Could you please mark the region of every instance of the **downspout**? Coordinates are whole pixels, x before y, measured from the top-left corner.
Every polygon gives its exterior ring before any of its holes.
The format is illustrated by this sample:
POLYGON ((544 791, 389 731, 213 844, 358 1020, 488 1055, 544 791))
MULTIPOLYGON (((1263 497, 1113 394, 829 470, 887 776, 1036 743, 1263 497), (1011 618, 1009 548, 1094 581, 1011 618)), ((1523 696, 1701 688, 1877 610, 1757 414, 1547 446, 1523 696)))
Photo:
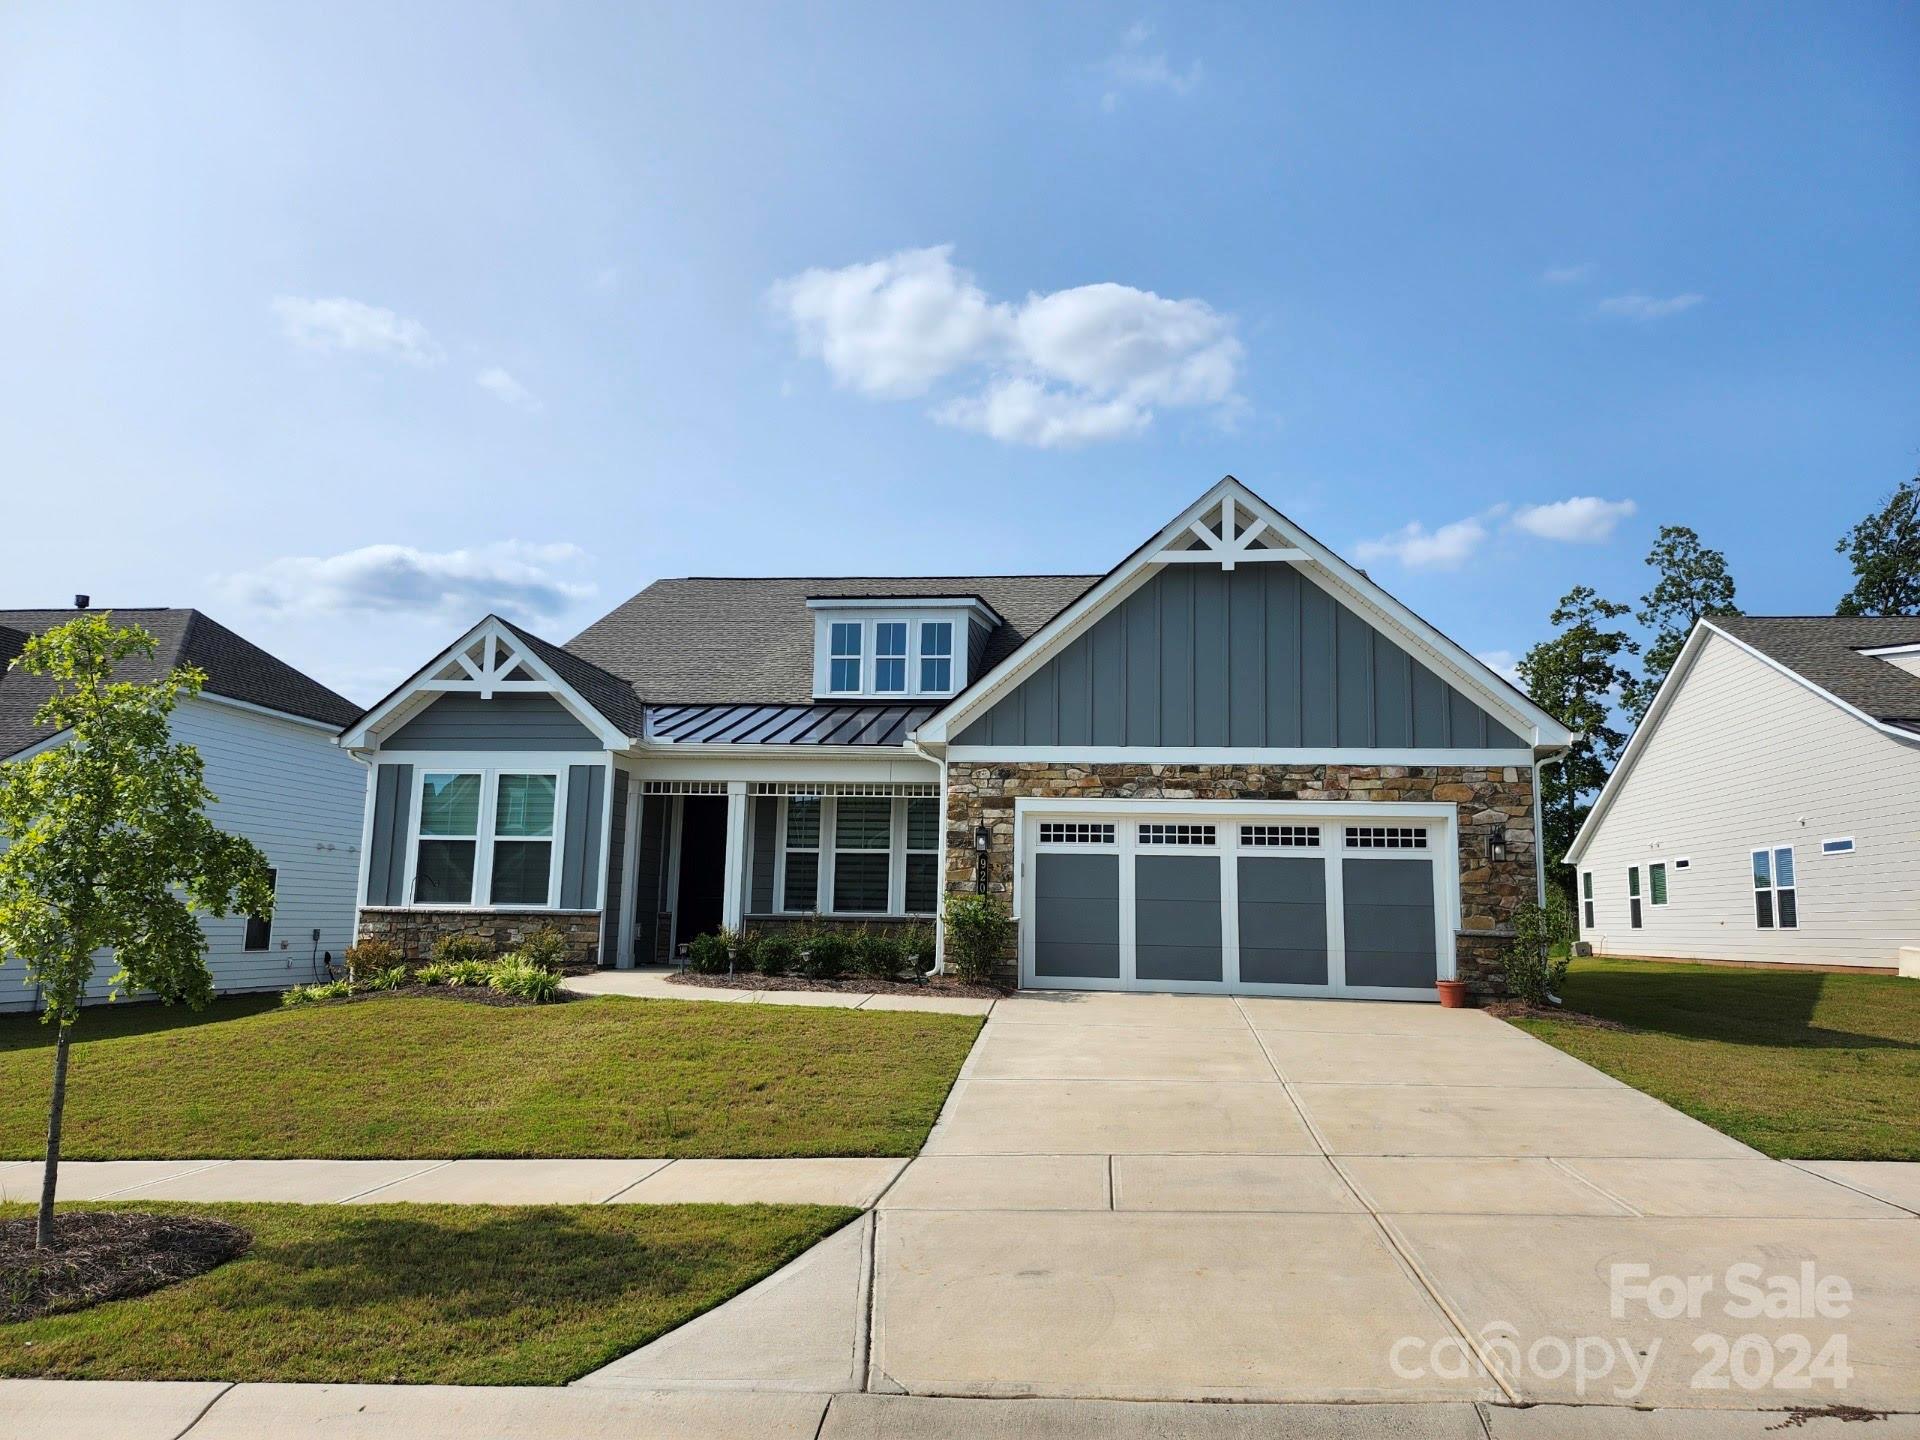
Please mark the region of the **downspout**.
MULTIPOLYGON (((939 772, 938 800, 942 841, 940 853, 941 881, 941 893, 944 894, 944 877, 946 866, 946 845, 947 763, 944 752, 935 756, 910 734, 905 741, 906 748, 915 755, 937 765, 939 772)), ((944 903, 935 916, 936 951, 933 973, 944 975, 944 903)))
POLYGON ((1552 754, 1537 758, 1534 763, 1533 802, 1536 862, 1536 904, 1544 906, 1546 901, 1544 809, 1542 799, 1542 771, 1548 764, 1564 764, 1572 744, 1583 737, 1576 732, 1567 746, 1552 754))

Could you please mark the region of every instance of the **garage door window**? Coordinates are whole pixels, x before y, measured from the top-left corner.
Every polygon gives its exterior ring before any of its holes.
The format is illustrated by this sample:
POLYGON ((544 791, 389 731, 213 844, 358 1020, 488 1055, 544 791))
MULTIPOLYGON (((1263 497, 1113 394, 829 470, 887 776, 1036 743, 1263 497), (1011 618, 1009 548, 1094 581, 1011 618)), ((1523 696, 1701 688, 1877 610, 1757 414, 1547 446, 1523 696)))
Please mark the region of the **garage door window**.
POLYGON ((1040 827, 1039 839, 1041 844, 1081 844, 1110 845, 1115 842, 1115 825, 1103 823, 1066 822, 1043 822, 1040 827))
POLYGON ((1139 844, 1146 845, 1213 846, 1217 839, 1217 827, 1210 824, 1157 824, 1142 824, 1139 828, 1139 844))
POLYGON ((1319 826, 1283 825, 1241 825, 1239 829, 1241 845, 1250 848, 1318 848, 1321 842, 1319 826))
POLYGON ((1407 827, 1350 826, 1345 829, 1346 844, 1351 849, 1427 849, 1426 829, 1407 827))

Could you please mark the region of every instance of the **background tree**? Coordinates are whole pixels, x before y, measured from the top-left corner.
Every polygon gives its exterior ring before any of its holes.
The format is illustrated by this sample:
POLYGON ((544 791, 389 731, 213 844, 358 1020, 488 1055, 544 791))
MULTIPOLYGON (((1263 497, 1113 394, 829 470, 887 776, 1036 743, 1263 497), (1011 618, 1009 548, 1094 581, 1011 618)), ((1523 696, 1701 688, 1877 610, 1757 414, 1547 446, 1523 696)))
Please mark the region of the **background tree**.
POLYGON ((1879 510, 1857 523, 1836 545, 1837 552, 1848 555, 1855 577, 1855 585, 1836 605, 1836 614, 1857 616, 1920 615, 1920 475, 1900 485, 1879 510))
POLYGON ((1560 864, 1591 804, 1590 797, 1605 781, 1628 736, 1612 722, 1618 700, 1633 678, 1621 659, 1638 652, 1638 645, 1622 630, 1608 624, 1629 613, 1630 606, 1601 598, 1591 587, 1577 586, 1560 601, 1549 618, 1557 633, 1529 649, 1516 666, 1524 687, 1535 702, 1581 735, 1563 760, 1541 770, 1541 800, 1548 878, 1571 896, 1571 875, 1560 864))
POLYGON ((139 628, 115 628, 105 616, 87 615, 29 638, 12 666, 50 680, 53 691, 34 718, 67 734, 65 741, 27 760, 0 763, 0 966, 17 956, 42 999, 42 1021, 56 1026, 53 1083, 36 1245, 53 1244, 53 1213, 71 1035, 98 950, 111 949, 118 963, 112 993, 140 990, 199 1009, 213 993, 197 913, 271 915, 273 896, 265 858, 250 842, 218 830, 204 812, 214 797, 204 783, 203 762, 193 746, 172 742, 168 718, 182 697, 198 694, 205 675, 189 667, 143 683, 113 680, 123 660, 154 656, 156 640, 139 628))
POLYGON ((1696 623, 1704 617, 1741 614, 1735 603, 1735 587, 1723 552, 1705 547, 1694 530, 1685 525, 1662 526, 1646 561, 1658 578, 1642 599, 1635 619, 1655 632, 1644 654, 1641 676, 1624 687, 1622 707, 1637 726, 1696 623))

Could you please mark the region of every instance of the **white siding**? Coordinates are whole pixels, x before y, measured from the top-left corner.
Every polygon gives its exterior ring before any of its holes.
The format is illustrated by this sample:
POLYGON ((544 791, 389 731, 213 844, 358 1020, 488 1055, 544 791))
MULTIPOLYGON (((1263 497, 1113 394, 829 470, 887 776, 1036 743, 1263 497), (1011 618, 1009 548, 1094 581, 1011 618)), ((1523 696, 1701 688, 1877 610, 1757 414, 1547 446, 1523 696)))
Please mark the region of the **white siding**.
POLYGON ((1581 929, 1600 954, 1892 967, 1900 945, 1920 944, 1920 750, 1874 729, 1715 633, 1709 635, 1594 834, 1577 870, 1593 873, 1595 924, 1581 929), (1795 847, 1798 929, 1760 929, 1755 922, 1750 851, 1780 844, 1795 847), (1643 929, 1630 929, 1627 871, 1640 866, 1643 929), (1668 904, 1653 906, 1647 865, 1667 864, 1668 904), (1820 841, 1848 835, 1856 840, 1853 854, 1822 856, 1820 841), (1673 861, 1685 857, 1690 868, 1675 871, 1673 861))
MULTIPOLYGON (((320 930, 317 952, 331 951, 336 961, 351 942, 367 771, 331 742, 331 731, 202 699, 183 703, 173 717, 173 738, 196 745, 205 763, 207 783, 219 800, 209 811, 216 825, 254 841, 277 872, 277 901, 268 951, 244 950, 245 918, 200 918, 208 940, 207 961, 219 991, 276 990, 315 979, 313 930, 320 930)), ((0 968, 0 1010, 21 1010, 36 1004, 16 962, 0 968)), ((110 956, 101 956, 89 996, 104 999, 115 967, 110 956)))

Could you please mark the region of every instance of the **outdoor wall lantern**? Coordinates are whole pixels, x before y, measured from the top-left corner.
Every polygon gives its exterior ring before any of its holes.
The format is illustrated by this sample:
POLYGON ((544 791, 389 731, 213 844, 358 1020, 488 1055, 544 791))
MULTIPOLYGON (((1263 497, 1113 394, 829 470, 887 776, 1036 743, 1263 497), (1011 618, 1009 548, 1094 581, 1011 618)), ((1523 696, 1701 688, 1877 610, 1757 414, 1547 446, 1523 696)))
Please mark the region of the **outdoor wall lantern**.
POLYGON ((1507 858, 1507 847, 1503 830, 1489 837, 1488 856, 1491 863, 1498 864, 1504 863, 1507 858))
POLYGON ((989 849, 991 841, 991 835, 987 826, 982 822, 976 826, 973 838, 976 855, 976 893, 986 895, 988 888, 989 849))

